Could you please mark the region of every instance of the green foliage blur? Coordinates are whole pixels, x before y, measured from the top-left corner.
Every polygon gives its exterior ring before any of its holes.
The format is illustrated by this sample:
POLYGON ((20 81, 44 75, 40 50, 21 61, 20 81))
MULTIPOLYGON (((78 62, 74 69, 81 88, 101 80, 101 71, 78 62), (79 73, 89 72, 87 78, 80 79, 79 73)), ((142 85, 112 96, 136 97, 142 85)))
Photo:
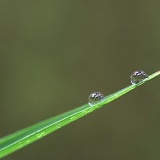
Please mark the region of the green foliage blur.
MULTIPOLYGON (((45 119, 59 114, 79 106, 83 104, 87 103, 89 94, 96 91, 99 91, 106 95, 110 94, 130 84, 130 74, 134 71, 140 69, 149 74, 159 70, 160 53, 160 16, 159 1, 117 0, 113 1, 98 0, 73 0, 63 1, 53 0, 40 1, 0 0, 0 72, 1 76, 0 83, 0 138, 21 129, 45 119)), ((160 141, 159 137, 160 131, 159 127, 160 119, 159 115, 160 111, 159 104, 160 104, 159 93, 160 86, 159 77, 101 109, 89 115, 26 147, 2 159, 5 160, 19 160, 26 159, 33 160, 37 159, 41 160, 45 159, 50 160, 98 160, 136 160, 156 160, 160 159, 160 141)))

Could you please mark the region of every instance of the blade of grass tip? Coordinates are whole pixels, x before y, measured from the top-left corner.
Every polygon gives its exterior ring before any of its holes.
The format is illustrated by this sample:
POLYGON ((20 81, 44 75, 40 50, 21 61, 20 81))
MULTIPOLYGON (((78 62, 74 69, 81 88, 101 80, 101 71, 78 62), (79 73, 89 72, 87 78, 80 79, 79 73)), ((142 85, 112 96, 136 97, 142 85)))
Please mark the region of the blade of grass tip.
POLYGON ((38 123, 26 128, 14 133, 4 137, 0 139, 0 158, 4 157, 17 150, 41 138, 70 123, 78 119, 99 108, 123 95, 139 86, 152 79, 159 75, 160 75, 160 71, 159 71, 151 75, 150 76, 139 83, 134 85, 131 85, 110 95, 105 97, 104 100, 92 106, 91 107, 88 103, 82 106, 69 111, 54 117, 48 119, 38 123))
POLYGON ((158 71, 154 73, 147 78, 137 84, 131 85, 121 90, 117 91, 117 92, 112 94, 105 97, 104 101, 101 102, 102 105, 109 103, 114 100, 123 95, 139 86, 152 79, 159 75, 160 75, 160 71, 158 71))

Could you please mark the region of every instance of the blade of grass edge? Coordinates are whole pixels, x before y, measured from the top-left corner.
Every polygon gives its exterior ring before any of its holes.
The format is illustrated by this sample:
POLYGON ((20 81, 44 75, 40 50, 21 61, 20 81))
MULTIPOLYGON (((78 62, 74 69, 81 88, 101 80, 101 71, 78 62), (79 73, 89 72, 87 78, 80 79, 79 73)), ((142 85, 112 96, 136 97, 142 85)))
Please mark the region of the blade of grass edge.
POLYGON ((16 132, 9 135, 1 138, 0 141, 0 158, 4 157, 17 150, 47 135, 72 122, 88 114, 110 102, 116 99, 130 91, 150 80, 154 78, 159 75, 160 75, 160 71, 158 71, 151 75, 150 76, 139 83, 134 85, 131 85, 125 88, 105 97, 103 101, 100 102, 95 105, 91 106, 87 104, 86 104, 82 106, 61 114, 57 116, 53 117, 50 118, 33 125, 16 132))

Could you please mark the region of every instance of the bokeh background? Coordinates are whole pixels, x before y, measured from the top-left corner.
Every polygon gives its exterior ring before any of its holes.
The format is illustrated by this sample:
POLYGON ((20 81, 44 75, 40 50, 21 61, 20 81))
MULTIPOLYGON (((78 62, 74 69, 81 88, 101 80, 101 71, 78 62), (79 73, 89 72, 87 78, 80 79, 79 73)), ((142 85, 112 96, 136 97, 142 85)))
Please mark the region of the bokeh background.
MULTIPOLYGON (((22 0, 1 0, 0 3, 0 106, 0 137, 2 137, 40 121, 87 103, 88 95, 95 91, 100 91, 106 95, 112 93, 129 85, 130 81, 129 77, 132 72, 138 69, 144 70, 149 74, 159 70, 160 54, 160 1, 118 0, 40 0, 39 1, 33 0, 26 1, 22 0)), ((148 83, 124 96, 103 108, 79 120, 4 158, 4 160, 19 160, 26 159, 33 160, 37 159, 56 160, 123 160, 160 160, 160 130, 159 126, 160 122, 160 98, 159 94, 160 86, 160 79, 156 78, 148 83)))

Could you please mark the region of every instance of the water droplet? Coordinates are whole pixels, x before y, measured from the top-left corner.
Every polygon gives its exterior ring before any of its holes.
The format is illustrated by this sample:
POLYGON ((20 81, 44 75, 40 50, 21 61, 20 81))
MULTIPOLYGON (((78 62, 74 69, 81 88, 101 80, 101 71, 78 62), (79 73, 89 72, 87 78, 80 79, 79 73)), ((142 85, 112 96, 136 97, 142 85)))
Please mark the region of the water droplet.
POLYGON ((72 121, 73 121, 77 118, 74 116, 69 119, 72 121))
POLYGON ((102 93, 98 92, 93 92, 95 93, 90 94, 88 99, 89 101, 89 105, 91 106, 97 103, 102 100, 103 100, 104 96, 102 93))
POLYGON ((28 140, 27 139, 26 144, 29 144, 30 142, 30 140, 28 140))
POLYGON ((57 128, 61 128, 61 125, 59 124, 56 125, 57 128))
POLYGON ((37 138, 40 138, 44 136, 45 134, 45 132, 41 132, 37 134, 37 138))
POLYGON ((148 78, 148 76, 144 71, 140 70, 133 72, 130 77, 131 81, 132 84, 136 84, 142 81, 147 78, 148 78))

